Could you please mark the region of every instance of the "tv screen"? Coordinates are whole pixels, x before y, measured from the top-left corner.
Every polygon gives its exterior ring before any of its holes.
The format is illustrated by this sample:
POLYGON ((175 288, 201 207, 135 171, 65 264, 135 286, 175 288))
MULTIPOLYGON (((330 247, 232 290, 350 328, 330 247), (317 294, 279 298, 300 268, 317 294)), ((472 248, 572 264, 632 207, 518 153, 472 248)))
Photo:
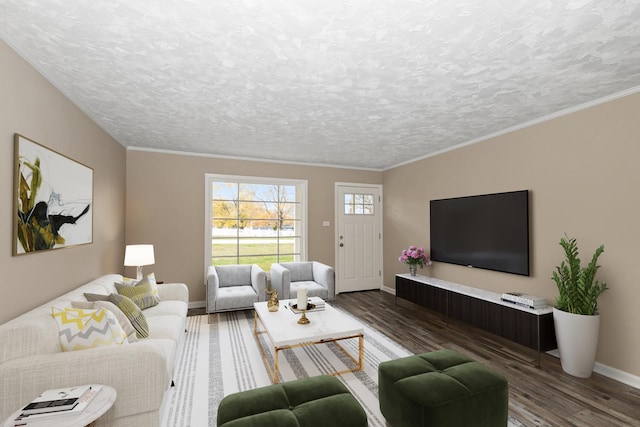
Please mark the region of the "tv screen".
POLYGON ((431 260, 436 261, 529 276, 529 225, 528 190, 445 199, 430 200, 430 232, 431 260))

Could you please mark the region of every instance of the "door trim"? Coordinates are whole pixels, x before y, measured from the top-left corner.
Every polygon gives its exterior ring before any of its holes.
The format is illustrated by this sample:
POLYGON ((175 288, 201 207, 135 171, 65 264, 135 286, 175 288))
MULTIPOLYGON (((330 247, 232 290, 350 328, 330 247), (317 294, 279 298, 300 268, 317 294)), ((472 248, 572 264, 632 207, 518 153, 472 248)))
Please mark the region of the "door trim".
MULTIPOLYGON (((380 270, 378 282, 378 288, 382 289, 384 284, 383 243, 384 238, 383 223, 383 218, 384 214, 383 209, 383 204, 384 200, 383 193, 383 185, 380 184, 343 182, 335 182, 334 185, 334 264, 338 269, 339 263, 339 253, 338 249, 339 241, 339 213, 338 209, 342 208, 342 201, 339 200, 339 187, 360 187, 377 189, 379 193, 380 199, 379 203, 380 213, 378 217, 380 234, 379 245, 379 268, 380 270)), ((336 279, 335 286, 336 294, 337 296, 340 292, 339 274, 335 274, 336 279)))

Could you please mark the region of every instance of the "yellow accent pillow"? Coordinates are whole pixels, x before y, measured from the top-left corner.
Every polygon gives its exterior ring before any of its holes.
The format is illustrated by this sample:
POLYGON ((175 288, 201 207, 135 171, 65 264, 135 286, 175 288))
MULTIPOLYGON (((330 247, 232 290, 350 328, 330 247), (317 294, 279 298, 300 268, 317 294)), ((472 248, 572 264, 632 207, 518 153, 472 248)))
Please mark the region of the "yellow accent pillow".
POLYGON ((110 311, 103 309, 96 310, 69 308, 61 309, 52 307, 52 314, 58 326, 60 342, 64 351, 71 351, 80 350, 104 346, 128 344, 126 334, 118 322, 116 316, 110 311))

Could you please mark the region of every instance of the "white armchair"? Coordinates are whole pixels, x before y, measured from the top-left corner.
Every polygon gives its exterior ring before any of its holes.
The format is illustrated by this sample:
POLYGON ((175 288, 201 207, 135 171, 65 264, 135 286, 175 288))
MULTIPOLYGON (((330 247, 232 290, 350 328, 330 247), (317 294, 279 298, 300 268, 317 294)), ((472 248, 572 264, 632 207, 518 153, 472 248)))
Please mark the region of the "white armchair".
POLYGON ((271 267, 271 288, 277 291, 282 299, 292 299, 297 297, 297 289, 300 287, 306 287, 308 292, 308 296, 315 296, 327 300, 335 299, 335 275, 333 267, 314 261, 308 262, 275 263, 271 267))
POLYGON ((210 266, 208 270, 206 286, 207 300, 207 313, 222 311, 237 310, 253 308, 253 302, 266 301, 266 273, 256 264, 250 265, 241 265, 210 266))

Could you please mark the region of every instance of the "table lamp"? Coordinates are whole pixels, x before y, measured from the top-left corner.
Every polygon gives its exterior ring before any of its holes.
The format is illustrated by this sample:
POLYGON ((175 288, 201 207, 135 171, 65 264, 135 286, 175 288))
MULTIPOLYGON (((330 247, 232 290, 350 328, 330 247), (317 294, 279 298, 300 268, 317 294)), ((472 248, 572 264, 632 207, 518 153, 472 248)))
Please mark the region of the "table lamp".
POLYGON ((140 281, 143 277, 142 272, 143 266, 154 264, 155 262, 153 245, 149 244, 140 244, 136 245, 127 245, 125 250, 124 265, 127 266, 137 266, 137 276, 136 280, 140 281))

